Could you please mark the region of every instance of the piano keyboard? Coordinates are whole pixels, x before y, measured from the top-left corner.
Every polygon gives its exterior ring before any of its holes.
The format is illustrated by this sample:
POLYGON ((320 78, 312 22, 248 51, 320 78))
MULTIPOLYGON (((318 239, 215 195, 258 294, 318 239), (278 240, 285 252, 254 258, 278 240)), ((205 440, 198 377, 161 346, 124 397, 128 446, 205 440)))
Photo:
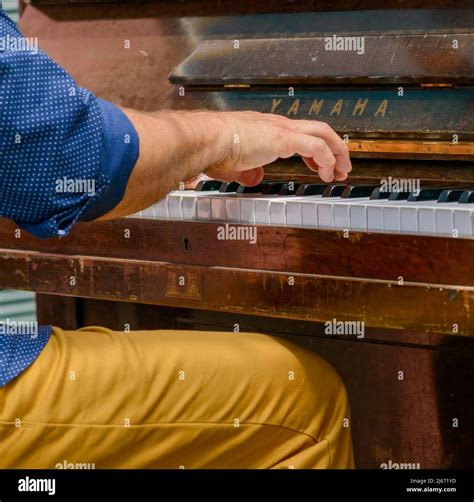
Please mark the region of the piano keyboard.
POLYGON ((467 189, 422 188, 418 193, 382 192, 379 185, 341 185, 299 184, 295 182, 264 182, 257 187, 242 187, 235 183, 225 183, 204 181, 199 184, 196 190, 174 191, 154 205, 130 217, 147 219, 209 222, 346 230, 350 231, 396 233, 453 237, 474 237, 474 191, 467 189))

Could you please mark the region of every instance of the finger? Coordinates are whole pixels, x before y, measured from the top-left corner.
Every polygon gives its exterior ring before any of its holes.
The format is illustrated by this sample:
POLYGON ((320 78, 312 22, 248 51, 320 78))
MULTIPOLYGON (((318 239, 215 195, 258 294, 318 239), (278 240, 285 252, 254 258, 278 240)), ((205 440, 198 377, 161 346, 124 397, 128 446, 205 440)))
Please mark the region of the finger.
POLYGON ((208 180, 212 178, 210 178, 204 174, 200 174, 191 179, 185 181, 185 188, 189 190, 190 189, 195 189, 201 180, 208 180))
POLYGON ((320 172, 320 168, 316 163, 312 157, 302 157, 303 161, 304 161, 308 168, 318 173, 320 177, 323 181, 327 181, 328 180, 322 178, 320 172))
POLYGON ((288 126, 291 130, 312 135, 324 139, 335 156, 337 160, 336 171, 348 173, 352 170, 348 146, 329 125, 323 122, 304 120, 291 120, 287 122, 288 126))
MULTIPOLYGON (((303 160, 309 169, 310 169, 317 172, 319 169, 318 165, 316 164, 312 158, 306 157, 302 157, 303 160)), ((343 181, 348 178, 346 173, 340 173, 336 172, 334 175, 334 180, 337 181, 343 181)))
POLYGON ((238 177, 241 173, 237 171, 234 172, 230 171, 222 170, 214 168, 210 168, 206 170, 206 175, 207 175, 213 179, 215 179, 224 182, 230 182, 234 181, 236 177, 238 177))
POLYGON ((244 186, 255 186, 262 182, 264 175, 264 171, 263 167, 259 167, 248 170, 240 172, 238 177, 234 180, 244 186))
POLYGON ((321 179, 326 182, 332 182, 334 179, 334 168, 330 168, 321 166, 319 166, 318 171, 318 173, 321 179))
POLYGON ((253 168, 246 171, 230 171, 211 168, 206 171, 206 174, 214 179, 225 182, 231 182, 235 181, 242 185, 247 186, 254 186, 258 184, 262 181, 264 175, 264 171, 263 167, 256 167, 258 168, 253 168))
POLYGON ((347 173, 341 173, 336 171, 334 175, 334 180, 337 181, 343 181, 347 179, 348 175, 347 173))
POLYGON ((317 170, 322 180, 328 182, 334 180, 334 170, 336 163, 336 158, 324 140, 307 134, 295 132, 289 132, 284 137, 284 141, 282 141, 282 150, 279 156, 285 158, 295 154, 299 154, 303 157, 312 158, 318 168, 312 170, 317 170))
POLYGON ((309 169, 316 172, 318 171, 318 166, 311 157, 306 157, 302 156, 301 158, 309 169))

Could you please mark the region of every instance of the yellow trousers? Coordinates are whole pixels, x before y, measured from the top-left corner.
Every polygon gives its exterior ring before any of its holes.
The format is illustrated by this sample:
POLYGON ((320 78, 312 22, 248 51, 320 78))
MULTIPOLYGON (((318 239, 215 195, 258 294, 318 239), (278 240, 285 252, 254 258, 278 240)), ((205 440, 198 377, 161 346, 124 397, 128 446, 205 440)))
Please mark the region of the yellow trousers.
POLYGON ((297 468, 353 468, 353 462, 348 401, 343 383, 332 367, 317 355, 282 339, 259 334, 182 331, 114 332, 104 328, 92 327, 73 332, 54 328, 50 341, 38 358, 25 372, 0 390, 0 468, 297 468))

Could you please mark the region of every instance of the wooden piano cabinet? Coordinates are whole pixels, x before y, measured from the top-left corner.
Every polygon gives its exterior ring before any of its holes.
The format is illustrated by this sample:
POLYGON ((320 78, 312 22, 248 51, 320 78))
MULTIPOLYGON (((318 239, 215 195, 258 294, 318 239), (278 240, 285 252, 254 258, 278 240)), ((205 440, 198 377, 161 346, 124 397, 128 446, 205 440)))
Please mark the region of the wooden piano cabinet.
MULTIPOLYGON (((216 224, 129 219, 78 225, 68 238, 40 241, 22 232, 18 239, 15 225, 0 219, 0 286, 37 291, 39 320, 69 329, 98 323, 114 329, 201 329, 233 331, 233 327, 286 337, 322 355, 334 365, 347 385, 352 411, 352 427, 357 468, 379 468, 387 462, 430 468, 473 468, 473 462, 474 240, 463 239, 283 228, 258 227, 258 249, 240 241, 216 241, 216 224), (323 323, 332 319, 366 322, 364 339, 324 335, 323 323), (178 284, 178 277, 185 277, 185 286, 178 284)), ((330 122, 339 133, 348 136, 354 167, 351 180, 356 183, 377 183, 388 176, 419 179, 423 185, 474 186, 473 42, 474 38, 474 1, 436 0, 387 0, 275 1, 257 0, 109 2, 101 1, 32 0, 23 8, 20 26, 26 36, 39 37, 40 47, 67 69, 80 84, 116 104, 148 111, 164 109, 251 109, 330 122), (368 35, 367 43, 375 48, 379 38, 390 41, 383 51, 370 51, 360 67, 355 53, 319 53, 319 67, 305 56, 308 39, 328 35, 368 35), (229 41, 246 40, 239 58, 229 58, 229 41), (271 58, 274 38, 284 52, 293 47, 284 58, 271 58), (459 50, 454 51, 449 37, 459 37, 459 50), (366 68, 361 74, 347 74, 346 68, 366 68), (293 82, 297 95, 283 97, 293 82), (214 52, 199 53, 199 47, 214 47, 214 52), (316 114, 323 93, 327 104, 316 114), (407 87, 403 98, 398 95, 400 85, 407 87), (342 99, 341 113, 331 113, 342 99), (290 65, 287 73, 281 72, 282 63, 290 65), (356 112, 366 98, 363 114, 356 112)), ((287 159, 268 166, 267 178, 306 181, 315 180, 299 159, 287 159)))

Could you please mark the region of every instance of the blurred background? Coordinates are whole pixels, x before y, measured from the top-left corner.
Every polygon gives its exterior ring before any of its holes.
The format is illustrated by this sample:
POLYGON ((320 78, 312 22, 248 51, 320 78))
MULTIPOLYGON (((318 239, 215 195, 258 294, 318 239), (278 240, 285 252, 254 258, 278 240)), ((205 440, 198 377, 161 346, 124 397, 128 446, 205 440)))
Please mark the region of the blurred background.
POLYGON ((16 22, 18 21, 18 1, 16 0, 3 0, 2 2, 3 8, 12 19, 16 22))

